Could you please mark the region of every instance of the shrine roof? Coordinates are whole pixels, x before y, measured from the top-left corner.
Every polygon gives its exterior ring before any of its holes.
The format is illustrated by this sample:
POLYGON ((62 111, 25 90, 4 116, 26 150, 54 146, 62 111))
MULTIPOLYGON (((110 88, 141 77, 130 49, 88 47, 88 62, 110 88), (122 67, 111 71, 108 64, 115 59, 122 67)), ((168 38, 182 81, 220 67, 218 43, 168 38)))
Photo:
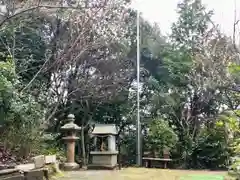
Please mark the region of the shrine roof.
POLYGON ((117 131, 117 129, 115 125, 113 124, 95 124, 95 125, 94 129, 92 133, 93 135, 104 134, 110 134, 114 135, 118 134, 117 131))

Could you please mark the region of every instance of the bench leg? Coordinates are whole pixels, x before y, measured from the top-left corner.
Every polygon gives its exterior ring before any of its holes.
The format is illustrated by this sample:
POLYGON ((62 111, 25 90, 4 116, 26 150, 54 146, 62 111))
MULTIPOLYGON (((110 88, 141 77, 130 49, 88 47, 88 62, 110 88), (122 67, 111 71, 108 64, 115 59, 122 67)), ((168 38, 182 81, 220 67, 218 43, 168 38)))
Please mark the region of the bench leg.
POLYGON ((167 169, 167 162, 164 162, 164 169, 167 169))
POLYGON ((148 168, 148 161, 145 161, 145 168, 148 168))
POLYGON ((150 160, 149 159, 148 167, 151 168, 152 166, 152 164, 150 160))

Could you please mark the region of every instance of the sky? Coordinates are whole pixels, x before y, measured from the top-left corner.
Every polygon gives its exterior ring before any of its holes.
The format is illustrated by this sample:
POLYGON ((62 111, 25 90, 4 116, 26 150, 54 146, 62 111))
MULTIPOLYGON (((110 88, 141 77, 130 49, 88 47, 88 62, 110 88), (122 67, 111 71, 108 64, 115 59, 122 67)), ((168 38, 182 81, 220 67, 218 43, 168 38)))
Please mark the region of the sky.
MULTIPOLYGON (((177 16, 176 11, 177 3, 181 0, 133 0, 133 2, 132 6, 137 9, 139 9, 142 14, 143 17, 148 20, 152 23, 158 23, 163 34, 167 34, 170 33, 170 29, 172 22, 176 21, 177 20, 177 16)), ((213 21, 217 24, 219 24, 219 26, 223 32, 227 34, 229 36, 231 36, 233 32, 234 13, 235 5, 235 1, 236 1, 237 17, 240 21, 240 0, 206 0, 202 0, 203 4, 205 4, 208 10, 214 10, 214 12, 213 21)), ((240 23, 239 25, 239 32, 240 30, 240 23)))

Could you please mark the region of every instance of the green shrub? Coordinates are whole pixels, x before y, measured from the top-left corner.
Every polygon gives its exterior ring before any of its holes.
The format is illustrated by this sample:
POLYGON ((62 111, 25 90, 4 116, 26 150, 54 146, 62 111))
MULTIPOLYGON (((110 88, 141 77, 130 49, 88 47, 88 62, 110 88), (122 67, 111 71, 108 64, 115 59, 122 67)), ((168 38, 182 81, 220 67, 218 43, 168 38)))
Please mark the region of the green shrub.
POLYGON ((230 175, 239 179, 240 179, 240 138, 234 138, 234 140, 232 144, 232 148, 234 152, 234 154, 232 158, 231 159, 231 165, 229 167, 229 175, 230 175))
POLYGON ((45 141, 42 145, 40 154, 47 155, 56 155, 57 159, 61 162, 64 162, 66 160, 65 151, 61 148, 56 145, 57 144, 46 142, 45 141))
POLYGON ((169 126, 168 122, 161 119, 154 119, 151 123, 149 127, 149 131, 147 136, 146 139, 146 144, 149 149, 154 151, 158 153, 161 156, 163 152, 165 149, 170 150, 176 145, 178 139, 176 134, 173 129, 169 126))
POLYGON ((192 166, 196 168, 219 169, 224 168, 224 169, 228 167, 229 163, 229 159, 231 151, 230 151, 228 139, 226 136, 225 127, 215 125, 214 127, 208 128, 205 127, 200 133, 195 147, 193 151, 192 158, 192 166))

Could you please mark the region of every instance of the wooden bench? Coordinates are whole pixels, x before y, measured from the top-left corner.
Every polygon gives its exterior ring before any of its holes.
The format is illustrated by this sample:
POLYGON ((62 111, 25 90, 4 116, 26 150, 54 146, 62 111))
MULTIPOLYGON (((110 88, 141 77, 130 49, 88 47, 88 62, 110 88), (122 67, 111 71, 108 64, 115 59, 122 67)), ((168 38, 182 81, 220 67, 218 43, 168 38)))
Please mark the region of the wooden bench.
POLYGON ((146 168, 150 168, 151 166, 151 162, 154 161, 162 162, 164 165, 165 170, 167 168, 167 164, 172 161, 172 159, 160 158, 155 158, 147 157, 143 157, 142 159, 144 163, 145 161, 145 166, 146 168))

